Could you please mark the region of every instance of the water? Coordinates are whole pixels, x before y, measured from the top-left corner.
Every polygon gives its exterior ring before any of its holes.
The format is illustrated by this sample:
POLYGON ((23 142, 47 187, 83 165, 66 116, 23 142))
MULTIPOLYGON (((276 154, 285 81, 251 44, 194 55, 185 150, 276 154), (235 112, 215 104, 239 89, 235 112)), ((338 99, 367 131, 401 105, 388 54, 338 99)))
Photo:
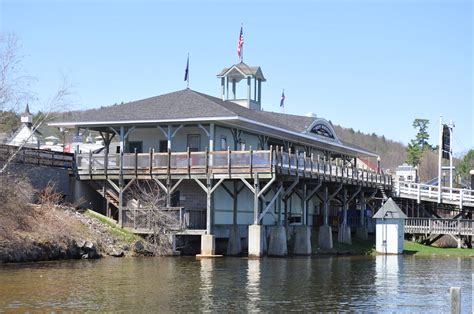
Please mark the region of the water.
POLYGON ((471 312, 471 286, 472 261, 468 258, 450 258, 402 256, 372 257, 280 258, 265 258, 258 260, 242 258, 198 259, 191 257, 102 259, 94 261, 68 261, 7 265, 0 266, 0 311, 113 311, 140 312, 257 311, 265 312, 298 310, 309 311, 337 311, 342 310, 363 311, 447 312, 449 308, 449 286, 462 286, 463 312, 471 312))

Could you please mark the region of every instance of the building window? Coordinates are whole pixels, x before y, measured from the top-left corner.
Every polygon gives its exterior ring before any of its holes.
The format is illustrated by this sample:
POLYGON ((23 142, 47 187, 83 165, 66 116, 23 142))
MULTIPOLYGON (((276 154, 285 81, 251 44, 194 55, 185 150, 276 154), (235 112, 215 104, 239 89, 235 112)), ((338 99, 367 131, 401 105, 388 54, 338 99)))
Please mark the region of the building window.
POLYGON ((142 153, 143 151, 143 142, 141 141, 129 141, 128 146, 129 144, 129 151, 132 153, 136 152, 135 151, 135 149, 137 153, 142 153))
POLYGON ((330 128, 323 124, 316 124, 311 130, 312 133, 322 136, 334 139, 334 135, 330 129, 330 128))
POLYGON ((221 150, 227 150, 228 146, 227 141, 227 137, 222 135, 220 141, 220 146, 221 150))
POLYGON ((240 140, 240 150, 242 151, 246 150, 246 141, 244 140, 240 140))
POLYGON ((195 152, 200 151, 200 145, 201 139, 200 135, 193 134, 189 134, 187 137, 187 145, 189 149, 191 152, 195 152))
POLYGON ((159 143, 159 152, 167 152, 168 148, 168 141, 166 140, 160 140, 159 143))

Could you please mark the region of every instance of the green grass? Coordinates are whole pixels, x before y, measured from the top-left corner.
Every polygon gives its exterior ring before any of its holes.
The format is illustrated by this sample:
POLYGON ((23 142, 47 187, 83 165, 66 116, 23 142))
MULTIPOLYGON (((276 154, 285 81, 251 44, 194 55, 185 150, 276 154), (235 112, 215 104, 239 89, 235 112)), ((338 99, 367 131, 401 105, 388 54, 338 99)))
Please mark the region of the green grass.
POLYGON ((83 213, 87 216, 91 218, 99 220, 102 223, 110 227, 110 229, 111 233, 127 242, 131 243, 142 239, 140 237, 125 229, 123 229, 115 223, 115 221, 107 217, 100 214, 89 209, 88 209, 83 213))
MULTIPOLYGON (((469 257, 474 257, 474 249, 445 248, 423 245, 419 243, 410 241, 404 241, 404 254, 420 256, 429 256, 433 255, 442 256, 469 257)), ((367 240, 363 240, 353 239, 353 244, 342 244, 334 240, 333 245, 333 249, 324 251, 319 250, 317 253, 327 254, 348 255, 376 255, 375 246, 375 238, 372 237, 367 240)))
POLYGON ((413 254, 419 256, 437 255, 450 256, 454 256, 467 257, 474 256, 474 250, 472 249, 445 248, 440 248, 432 246, 423 245, 419 243, 411 241, 404 241, 404 254, 413 254))

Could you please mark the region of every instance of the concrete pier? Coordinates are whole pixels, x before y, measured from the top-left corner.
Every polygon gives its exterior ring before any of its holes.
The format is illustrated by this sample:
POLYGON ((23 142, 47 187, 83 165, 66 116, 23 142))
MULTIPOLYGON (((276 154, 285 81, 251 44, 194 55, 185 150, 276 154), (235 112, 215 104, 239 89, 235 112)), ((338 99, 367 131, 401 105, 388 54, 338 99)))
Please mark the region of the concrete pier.
POLYGON ((283 226, 273 226, 270 233, 270 238, 268 248, 268 255, 273 256, 285 256, 288 254, 287 239, 286 228, 283 226))
POLYGON ((323 249, 328 250, 333 248, 332 231, 332 228, 328 225, 323 225, 319 227, 319 231, 318 244, 319 248, 323 249))
POLYGON ((254 224, 249 226, 248 245, 248 256, 251 257, 261 257, 264 255, 264 251, 266 247, 266 241, 264 229, 264 226, 254 224))
POLYGON ((308 226, 297 226, 295 229, 295 235, 293 253, 296 255, 311 255, 312 251, 311 240, 311 228, 308 226))
POLYGON ((338 242, 341 243, 348 244, 352 244, 351 233, 351 227, 346 224, 342 224, 339 226, 338 235, 338 242))
POLYGON ((242 250, 241 239, 238 225, 234 225, 230 227, 229 234, 229 238, 227 248, 227 255, 236 255, 240 254, 242 250))
POLYGON ((201 236, 201 252, 200 256, 204 257, 209 256, 215 256, 215 236, 213 235, 207 235, 207 234, 201 236))

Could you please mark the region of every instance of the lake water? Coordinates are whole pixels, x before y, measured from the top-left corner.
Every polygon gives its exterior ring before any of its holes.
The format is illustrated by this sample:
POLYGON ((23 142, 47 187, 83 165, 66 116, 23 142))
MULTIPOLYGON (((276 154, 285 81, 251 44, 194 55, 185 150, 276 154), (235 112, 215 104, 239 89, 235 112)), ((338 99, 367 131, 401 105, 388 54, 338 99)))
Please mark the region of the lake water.
POLYGON ((468 258, 453 258, 402 256, 373 257, 264 258, 260 259, 234 258, 204 259, 200 260, 192 257, 132 258, 49 262, 25 264, 0 265, 0 311, 111 311, 142 312, 237 311, 262 312, 299 310, 308 311, 337 311, 341 310, 366 311, 445 312, 449 310, 449 286, 462 286, 463 312, 472 312, 472 260, 468 258))

